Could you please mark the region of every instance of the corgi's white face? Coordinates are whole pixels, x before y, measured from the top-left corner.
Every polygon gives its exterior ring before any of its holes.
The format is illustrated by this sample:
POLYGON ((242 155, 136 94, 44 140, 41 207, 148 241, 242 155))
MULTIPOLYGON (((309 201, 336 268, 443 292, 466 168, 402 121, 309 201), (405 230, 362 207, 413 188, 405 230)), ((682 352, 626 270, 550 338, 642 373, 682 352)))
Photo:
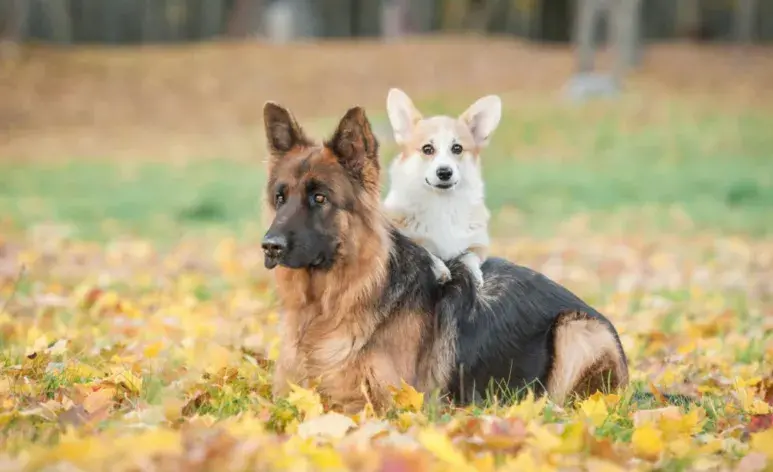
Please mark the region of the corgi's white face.
POLYGON ((478 100, 457 118, 442 116, 423 118, 408 96, 399 89, 390 89, 387 100, 387 110, 397 144, 401 147, 402 152, 393 165, 393 169, 400 175, 393 176, 403 182, 392 182, 403 188, 410 187, 415 189, 419 187, 437 192, 446 192, 471 186, 477 187, 482 185, 480 173, 479 156, 481 149, 488 144, 489 138, 498 125, 501 115, 501 100, 496 96, 487 96, 478 100))

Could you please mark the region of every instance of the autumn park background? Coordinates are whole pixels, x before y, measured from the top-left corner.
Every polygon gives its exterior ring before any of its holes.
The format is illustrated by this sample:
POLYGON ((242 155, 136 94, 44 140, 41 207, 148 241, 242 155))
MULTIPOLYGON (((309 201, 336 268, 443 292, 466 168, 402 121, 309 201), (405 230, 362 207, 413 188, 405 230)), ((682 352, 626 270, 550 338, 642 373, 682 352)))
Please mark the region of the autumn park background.
POLYGON ((2 0, 0 10, 0 470, 710 470, 773 471, 773 35, 773 2, 766 0, 253 0, 2 0), (458 114, 479 97, 493 92, 503 98, 504 115, 483 160, 496 254, 540 271, 571 289, 615 322, 630 360, 632 383, 626 391, 599 394, 576 404, 555 405, 544 399, 493 398, 468 409, 451 409, 406 387, 395 390, 396 409, 382 418, 365 411, 352 418, 327 412, 313 390, 297 389, 287 398, 271 400, 270 383, 279 314, 270 279, 262 264, 260 202, 264 173, 263 102, 271 99, 289 107, 312 134, 322 139, 349 106, 364 105, 382 145, 382 163, 396 153, 384 107, 388 88, 403 88, 425 113, 458 114))

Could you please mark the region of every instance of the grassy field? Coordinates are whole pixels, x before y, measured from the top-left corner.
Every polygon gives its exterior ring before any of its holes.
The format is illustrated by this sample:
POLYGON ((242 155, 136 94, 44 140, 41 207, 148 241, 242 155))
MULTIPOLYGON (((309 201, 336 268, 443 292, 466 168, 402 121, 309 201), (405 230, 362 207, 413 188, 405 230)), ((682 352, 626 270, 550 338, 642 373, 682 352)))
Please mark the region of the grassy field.
POLYGON ((759 52, 738 78, 719 50, 656 47, 621 99, 572 105, 555 94, 572 63, 568 52, 492 40, 415 42, 404 67, 421 67, 428 56, 438 63, 430 79, 394 70, 407 45, 318 45, 266 50, 233 45, 136 52, 28 50, 20 63, 0 69, 0 85, 18 91, 0 104, 0 115, 15 123, 0 144, 0 458, 1 470, 134 470, 642 470, 773 470, 773 217, 773 99, 764 84, 773 76, 773 61, 759 52), (271 399, 270 390, 279 308, 258 246, 264 157, 260 108, 266 98, 283 100, 316 137, 323 137, 349 105, 364 103, 382 143, 384 164, 396 153, 382 106, 388 86, 400 84, 426 113, 458 113, 483 93, 500 93, 506 106, 502 122, 483 158, 495 237, 494 253, 546 273, 609 316, 618 328, 631 365, 631 386, 563 405, 529 397, 519 403, 503 395, 471 408, 450 408, 405 386, 395 390, 395 408, 382 418, 367 410, 350 418, 329 411, 313 390, 298 388, 287 398, 271 399), (331 57, 361 62, 376 74, 347 88, 339 70, 319 78, 331 57), (290 53, 301 63, 288 79, 262 65, 290 53), (243 76, 260 80, 254 87, 221 70, 237 60, 243 76), (319 88, 331 92, 327 99, 311 100, 319 88), (662 394, 683 395, 670 403, 662 394))
MULTIPOLYGON (((496 216, 502 208, 507 211, 496 223, 501 236, 556 234, 563 224, 579 213, 591 216, 590 224, 607 231, 610 225, 645 231, 687 230, 766 235, 773 229, 773 219, 766 217, 773 207, 773 176, 769 154, 773 146, 773 114, 744 110, 727 113, 720 108, 697 111, 694 104, 677 98, 666 103, 649 103, 641 97, 631 96, 619 102, 574 106, 554 100, 526 104, 511 99, 492 145, 484 155, 488 203, 496 216), (513 221, 513 211, 521 216, 513 221)), ((196 231, 204 226, 232 231, 250 227, 258 218, 264 149, 256 146, 254 161, 227 159, 203 159, 177 164, 160 161, 130 162, 114 159, 68 160, 51 163, 0 163, 0 211, 25 227, 46 220, 70 225, 77 237, 104 238, 106 228, 119 228, 137 235, 158 238, 179 237, 179 231, 196 231)), ((382 135, 385 165, 395 152, 382 109, 373 109, 372 118, 382 135)), ((467 103, 433 100, 418 103, 426 113, 459 113, 467 103)), ((331 131, 334 117, 310 121, 321 138, 331 131)))

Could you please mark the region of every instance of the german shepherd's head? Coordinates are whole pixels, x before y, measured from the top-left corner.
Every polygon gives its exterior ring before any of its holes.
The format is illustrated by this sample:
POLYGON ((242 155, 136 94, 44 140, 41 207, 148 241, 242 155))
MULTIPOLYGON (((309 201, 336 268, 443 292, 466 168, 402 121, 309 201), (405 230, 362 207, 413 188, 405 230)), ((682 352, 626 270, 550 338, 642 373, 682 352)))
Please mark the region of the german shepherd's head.
POLYGON ((278 265, 292 269, 327 270, 340 261, 361 256, 359 249, 369 231, 378 226, 380 189, 379 180, 378 144, 364 110, 359 107, 348 109, 330 138, 320 145, 309 139, 289 110, 273 102, 267 102, 264 107, 264 123, 270 155, 266 191, 266 207, 273 220, 262 242, 266 268, 271 269, 278 265))

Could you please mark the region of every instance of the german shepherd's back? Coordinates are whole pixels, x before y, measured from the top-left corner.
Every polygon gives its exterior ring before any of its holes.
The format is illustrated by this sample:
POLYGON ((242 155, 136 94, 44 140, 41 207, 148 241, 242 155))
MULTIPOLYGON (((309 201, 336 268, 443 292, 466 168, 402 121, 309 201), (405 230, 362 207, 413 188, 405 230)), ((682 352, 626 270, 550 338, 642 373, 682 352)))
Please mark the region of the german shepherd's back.
POLYGON ((291 113, 279 105, 268 102, 263 110, 270 154, 266 195, 272 223, 263 240, 267 268, 276 270, 277 289, 283 306, 281 348, 274 379, 274 394, 283 395, 290 384, 317 381, 320 392, 345 411, 356 412, 370 401, 378 410, 387 407, 391 398, 389 387, 403 380, 426 392, 438 389, 465 403, 480 395, 492 383, 515 389, 530 385, 561 403, 571 393, 585 394, 604 386, 614 388, 627 382, 627 363, 615 329, 608 320, 561 286, 533 271, 493 257, 483 264, 484 286, 476 291, 470 274, 459 260, 446 261, 454 278, 441 287, 433 274, 430 253, 395 229, 382 214, 380 204, 378 145, 363 108, 350 108, 328 140, 319 145, 307 137, 291 113))

